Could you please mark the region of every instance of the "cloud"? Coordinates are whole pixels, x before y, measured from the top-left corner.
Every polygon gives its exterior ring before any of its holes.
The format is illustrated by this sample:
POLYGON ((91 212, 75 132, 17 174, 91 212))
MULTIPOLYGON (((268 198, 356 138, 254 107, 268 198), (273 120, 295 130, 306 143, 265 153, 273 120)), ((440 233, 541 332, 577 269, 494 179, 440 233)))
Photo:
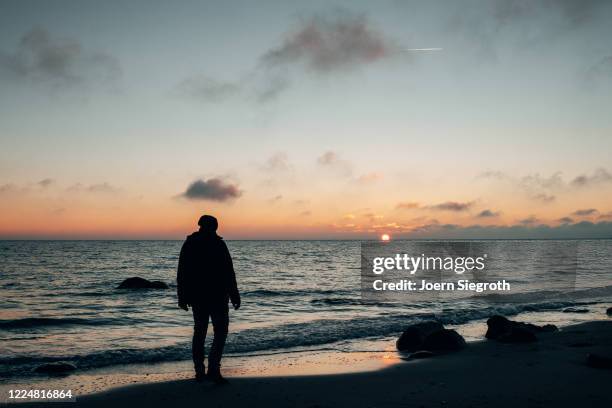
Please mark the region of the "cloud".
POLYGON ((286 72, 282 71, 279 73, 274 74, 272 73, 268 73, 261 75, 263 78, 253 86, 253 95, 256 101, 264 103, 275 99, 283 92, 289 88, 291 81, 286 72))
POLYGON ((291 64, 301 64, 311 71, 322 73, 349 69, 372 63, 395 56, 401 51, 399 46, 372 28, 366 18, 361 15, 356 15, 346 12, 339 12, 334 17, 318 15, 301 21, 298 27, 278 46, 265 53, 261 58, 261 62, 268 67, 274 67, 291 64))
POLYGON ((27 188, 19 186, 13 183, 5 183, 7 184, 0 185, 0 194, 5 194, 22 193, 27 192, 27 188))
POLYGON ((288 155, 283 152, 277 152, 267 159, 264 165, 261 166, 262 170, 270 172, 284 172, 291 171, 292 167, 288 159, 288 155))
POLYGON ((373 183, 375 182, 383 179, 383 174, 376 172, 372 172, 365 174, 361 175, 357 178, 357 182, 359 183, 366 184, 373 183))
POLYGON ((493 211, 489 209, 484 209, 486 210, 483 210, 479 213, 477 215, 478 218, 485 218, 498 217, 500 214, 500 212, 493 211))
POLYGON ((338 162, 339 160, 338 156, 335 152, 331 151, 328 151, 324 153, 324 154, 317 158, 317 163, 325 166, 332 165, 338 162))
POLYGON ((570 217, 563 217, 557 220, 560 223, 564 224, 568 224, 573 223, 574 220, 570 217))
POLYGON ((305 211, 304 211, 300 213, 299 212, 299 216, 306 217, 312 215, 312 212, 308 210, 307 210, 305 211))
POLYGON ((223 202, 238 198, 242 195, 242 191, 236 185, 225 182, 219 178, 211 178, 207 180, 198 179, 190 184, 182 195, 184 197, 191 200, 207 200, 223 202))
POLYGON ((598 210, 594 208, 591 208, 587 209, 580 209, 573 212, 572 215, 581 217, 586 216, 594 215, 598 213, 598 210))
POLYGON ((549 203, 555 201, 556 197, 552 192, 563 189, 565 185, 560 172, 557 172, 548 177, 544 177, 537 173, 528 175, 521 177, 514 177, 506 174, 500 171, 486 171, 477 176, 478 179, 490 179, 505 182, 510 184, 527 195, 528 198, 543 203, 549 203))
POLYGON ((532 199, 544 203, 550 203, 556 200, 556 197, 553 195, 542 193, 538 193, 540 194, 535 194, 531 196, 532 199))
POLYGON ((399 202, 396 206, 395 208, 398 209, 407 210, 412 209, 416 209, 420 207, 420 204, 417 202, 410 202, 406 201, 408 202, 399 202))
POLYGON ((371 222, 375 222, 374 221, 383 219, 385 217, 382 215, 373 213, 369 212, 371 213, 367 213, 363 214, 363 217, 367 219, 371 222))
POLYGON ((606 170, 602 168, 598 168, 590 175, 580 175, 573 179, 570 184, 575 187, 586 187, 599 184, 608 183, 612 182, 612 175, 606 170))
POLYGON ((80 84, 91 81, 107 81, 117 79, 121 73, 121 69, 117 60, 108 54, 86 50, 79 42, 73 39, 65 39, 53 37, 48 31, 40 27, 36 27, 24 34, 18 43, 14 52, 10 53, 0 53, 0 72, 4 73, 0 78, 13 80, 17 79, 46 82, 58 85, 69 85, 80 84))
POLYGON ((539 221, 539 219, 534 216, 529 216, 529 217, 522 219, 518 221, 519 224, 525 226, 531 226, 536 225, 539 221))
POLYGON ((579 25, 587 22, 592 19, 600 8, 606 4, 606 0, 583 0, 579 1, 571 0, 497 0, 492 3, 495 5, 493 15, 500 24, 510 24, 521 20, 525 20, 540 13, 548 13, 555 12, 570 25, 579 25))
POLYGON ((458 238, 465 239, 543 239, 566 238, 609 238, 612 234, 612 222, 606 221, 595 223, 583 221, 576 223, 570 222, 555 226, 541 225, 531 225, 519 224, 506 226, 490 225, 492 226, 479 225, 463 226, 452 224, 439 224, 433 223, 415 226, 404 230, 402 235, 413 238, 425 238, 448 239, 458 238))
POLYGON ((439 50, 437 49, 412 49, 404 48, 373 27, 365 15, 358 15, 345 10, 338 10, 333 13, 315 15, 300 19, 296 27, 292 30, 275 46, 262 53, 252 68, 235 81, 219 81, 207 76, 197 76, 186 79, 177 86, 181 94, 211 102, 217 102, 239 95, 260 102, 273 101, 294 83, 293 77, 304 71, 314 73, 318 76, 328 76, 339 72, 343 73, 401 56, 406 60, 416 51, 439 50))
POLYGON ((523 49, 539 49, 543 45, 549 48, 560 39, 567 39, 569 34, 574 34, 578 28, 587 26, 591 28, 599 26, 605 28, 610 9, 610 2, 605 0, 486 0, 477 2, 471 7, 466 7, 459 1, 453 8, 447 7, 452 10, 450 20, 444 24, 452 29, 455 35, 465 37, 470 46, 465 52, 476 52, 481 59, 495 61, 498 57, 498 51, 510 41, 523 49))
POLYGON ((598 219, 612 219, 612 211, 608 211, 610 212, 604 213, 599 215, 598 219))
POLYGON ((277 195, 267 200, 269 204, 274 204, 282 200, 283 198, 283 196, 281 195, 277 195))
POLYGON ((603 57, 599 59, 584 72, 584 79, 592 86, 596 85, 598 81, 607 79, 612 78, 612 56, 608 55, 603 57))
POLYGON ((179 83, 178 88, 179 93, 193 98, 208 102, 218 102, 226 99, 230 97, 239 95, 242 91, 242 85, 238 82, 231 82, 221 81, 205 76, 195 76, 186 79, 179 83))
POLYGON ((339 154, 333 151, 327 151, 317 158, 317 162, 320 166, 333 169, 339 173, 344 176, 350 176, 352 173, 352 168, 351 164, 347 161, 340 158, 339 154))
POLYGON ((612 175, 605 168, 598 168, 589 175, 584 174, 577 176, 569 182, 565 181, 560 172, 556 172, 548 177, 544 177, 536 173, 517 178, 498 171, 488 171, 480 174, 475 178, 497 180, 509 183, 519 190, 524 192, 530 199, 544 203, 550 203, 556 200, 555 192, 566 192, 572 189, 587 187, 607 183, 612 183, 612 175))
POLYGON ((459 212, 466 211, 472 208, 475 202, 460 202, 448 201, 426 207, 432 210, 448 211, 459 212))
POLYGON ((36 184, 42 188, 45 188, 50 186, 56 182, 52 179, 50 178, 46 178, 37 182, 36 184))
POLYGON ((120 189, 106 182, 101 183, 87 185, 84 185, 80 183, 75 184, 67 188, 67 191, 72 192, 100 193, 115 193, 120 192, 120 189))

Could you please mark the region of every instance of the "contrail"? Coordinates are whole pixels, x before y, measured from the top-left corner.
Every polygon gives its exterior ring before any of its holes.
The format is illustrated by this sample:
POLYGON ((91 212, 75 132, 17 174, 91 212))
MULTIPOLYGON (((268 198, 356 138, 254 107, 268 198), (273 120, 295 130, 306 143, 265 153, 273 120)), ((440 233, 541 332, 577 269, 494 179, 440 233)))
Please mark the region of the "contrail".
POLYGON ((404 49, 404 51, 441 51, 444 49, 442 48, 411 48, 407 49, 404 49))

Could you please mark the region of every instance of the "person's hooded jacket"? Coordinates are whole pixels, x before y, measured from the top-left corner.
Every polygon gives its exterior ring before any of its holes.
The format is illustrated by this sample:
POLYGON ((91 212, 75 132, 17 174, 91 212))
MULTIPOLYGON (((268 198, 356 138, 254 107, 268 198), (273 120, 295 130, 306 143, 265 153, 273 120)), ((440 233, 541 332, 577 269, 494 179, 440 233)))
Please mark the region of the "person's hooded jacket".
POLYGON ((228 249, 222 238, 213 232, 198 231, 188 236, 181 249, 177 274, 177 291, 179 304, 185 304, 189 305, 198 304, 215 305, 226 304, 231 299, 232 303, 239 303, 240 298, 237 286, 232 260, 228 249))

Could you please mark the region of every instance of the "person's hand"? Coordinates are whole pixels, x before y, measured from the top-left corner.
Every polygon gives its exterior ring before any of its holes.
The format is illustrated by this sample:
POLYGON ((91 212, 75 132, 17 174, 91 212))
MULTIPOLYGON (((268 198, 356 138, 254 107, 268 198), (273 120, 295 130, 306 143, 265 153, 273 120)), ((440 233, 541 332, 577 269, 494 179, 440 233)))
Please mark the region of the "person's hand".
POLYGON ((233 299, 232 302, 232 304, 235 310, 237 310, 239 309, 241 305, 241 300, 239 296, 237 299, 233 299))
POLYGON ((183 309, 183 310, 187 311, 189 310, 188 308, 188 304, 183 302, 179 302, 178 304, 179 308, 183 309))

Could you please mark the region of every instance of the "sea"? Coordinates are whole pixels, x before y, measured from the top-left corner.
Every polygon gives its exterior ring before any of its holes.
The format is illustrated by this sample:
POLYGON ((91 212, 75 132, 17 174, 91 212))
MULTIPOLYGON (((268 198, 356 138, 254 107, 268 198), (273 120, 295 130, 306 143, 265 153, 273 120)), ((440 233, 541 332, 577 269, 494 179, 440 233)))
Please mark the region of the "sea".
MULTIPOLYGON (((521 268, 510 262, 501 265, 502 272, 516 281, 530 283, 506 294, 469 294, 458 298, 439 296, 415 299, 406 294, 385 302, 361 296, 361 253, 363 242, 346 240, 314 241, 310 240, 252 241, 228 240, 242 297, 242 308, 232 312, 226 351, 227 356, 244 356, 314 349, 349 350, 364 340, 393 340, 410 323, 432 318, 457 328, 484 321, 494 313, 510 316, 554 314, 558 326, 581 320, 577 316, 604 316, 612 300, 612 239, 571 241, 579 254, 572 287, 556 288, 553 284, 558 262, 565 261, 557 249, 559 241, 529 241, 528 245, 538 253, 541 261, 535 267, 521 268)), ((190 360, 192 315, 176 307, 176 269, 182 241, 120 240, 47 241, 0 241, 0 378, 4 381, 38 376, 34 370, 42 364, 57 361, 71 362, 81 371, 130 364, 184 361, 190 360), (166 282, 170 289, 125 290, 116 288, 124 279, 135 276, 166 282)), ((516 246, 516 241, 494 241, 499 246, 516 246)))

